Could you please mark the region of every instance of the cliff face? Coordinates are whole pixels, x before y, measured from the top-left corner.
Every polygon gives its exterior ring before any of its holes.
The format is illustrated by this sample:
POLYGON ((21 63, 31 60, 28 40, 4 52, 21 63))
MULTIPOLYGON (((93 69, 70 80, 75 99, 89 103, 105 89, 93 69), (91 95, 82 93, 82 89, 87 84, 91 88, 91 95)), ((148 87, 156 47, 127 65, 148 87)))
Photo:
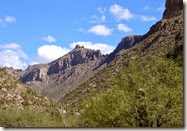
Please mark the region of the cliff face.
POLYGON ((113 52, 106 57, 104 61, 102 61, 100 65, 107 63, 110 63, 120 52, 120 51, 128 49, 134 46, 139 43, 142 39, 142 36, 140 35, 130 35, 132 36, 127 36, 123 38, 122 39, 121 41, 113 52))
POLYGON ((180 12, 183 8, 183 0, 166 0, 165 7, 166 8, 163 15, 163 19, 169 19, 178 15, 182 12, 180 12))
POLYGON ((160 30, 166 31, 168 33, 172 30, 174 30, 178 28, 181 28, 180 25, 181 24, 183 23, 183 0, 166 0, 165 7, 165 11, 164 11, 162 19, 152 26, 151 27, 149 31, 141 38, 144 39, 151 35, 152 34, 160 30), (179 27, 176 27, 177 26, 179 27))
POLYGON ((69 53, 61 58, 54 61, 48 64, 50 65, 49 69, 47 73, 49 75, 53 74, 58 73, 70 67, 76 66, 76 65, 85 63, 91 61, 96 61, 102 58, 102 54, 101 54, 100 50, 95 50, 87 49, 83 47, 81 47, 78 45, 77 45, 74 50, 73 50, 69 53))
POLYGON ((140 35, 133 35, 129 36, 122 38, 121 42, 119 43, 117 47, 114 51, 115 52, 119 52, 121 50, 130 48, 134 46, 139 42, 141 41, 142 36, 140 35))
POLYGON ((94 70, 98 64, 102 61, 104 57, 101 53, 100 50, 95 50, 87 49, 82 46, 76 45, 75 49, 72 50, 72 51, 56 60, 51 62, 47 64, 40 64, 31 66, 20 74, 20 81, 27 84, 27 85, 31 87, 45 96, 46 96, 55 100, 57 100, 80 84, 94 75, 98 70, 94 70))

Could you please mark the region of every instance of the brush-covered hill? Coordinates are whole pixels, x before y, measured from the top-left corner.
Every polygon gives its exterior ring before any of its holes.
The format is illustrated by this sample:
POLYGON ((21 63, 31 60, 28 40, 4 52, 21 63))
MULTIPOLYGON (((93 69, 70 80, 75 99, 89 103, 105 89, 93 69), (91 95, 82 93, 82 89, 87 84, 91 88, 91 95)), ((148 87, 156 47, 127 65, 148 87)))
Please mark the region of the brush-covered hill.
POLYGON ((42 96, 37 93, 31 89, 27 87, 21 83, 9 74, 3 69, 0 69, 0 126, 3 127, 55 127, 64 126, 62 122, 60 114, 58 109, 62 108, 60 107, 62 106, 58 105, 45 97, 42 96))
POLYGON ((82 127, 184 127, 184 123, 183 90, 183 46, 184 40, 183 36, 184 32, 183 29, 184 25, 183 18, 183 0, 166 0, 165 9, 163 16, 163 18, 150 28, 149 32, 142 36, 141 40, 134 47, 120 51, 119 55, 102 70, 93 77, 63 97, 59 102, 63 103, 67 110, 78 111, 81 113, 81 118, 79 124, 82 127))

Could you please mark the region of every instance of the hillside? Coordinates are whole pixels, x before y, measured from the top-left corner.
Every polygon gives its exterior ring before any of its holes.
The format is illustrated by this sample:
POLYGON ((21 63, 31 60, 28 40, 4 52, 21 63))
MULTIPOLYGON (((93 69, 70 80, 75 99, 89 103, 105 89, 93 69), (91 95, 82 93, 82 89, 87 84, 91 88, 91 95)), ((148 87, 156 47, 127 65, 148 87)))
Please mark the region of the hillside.
POLYGON ((183 0, 167 0, 165 4, 166 8, 163 15, 163 18, 150 28, 149 32, 142 36, 141 41, 137 43, 134 47, 120 51, 120 53, 115 57, 113 61, 108 64, 107 67, 100 71, 93 77, 68 94, 59 101, 69 110, 78 110, 81 114, 82 118, 79 124, 84 127, 183 127, 183 84, 183 45, 184 41, 183 36, 183 0))
POLYGON ((64 126, 61 120, 61 118, 59 110, 61 106, 53 102, 47 98, 40 95, 31 89, 27 87, 18 81, 13 77, 7 73, 4 69, 0 69, 0 126, 3 127, 53 127, 64 126))

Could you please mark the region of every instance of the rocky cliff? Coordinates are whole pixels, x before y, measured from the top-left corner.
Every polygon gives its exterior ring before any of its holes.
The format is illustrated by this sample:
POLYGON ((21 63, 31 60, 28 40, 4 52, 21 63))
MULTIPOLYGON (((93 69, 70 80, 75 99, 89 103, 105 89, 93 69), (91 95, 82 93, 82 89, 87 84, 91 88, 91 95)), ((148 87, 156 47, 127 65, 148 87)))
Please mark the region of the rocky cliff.
POLYGON ((181 23, 183 22, 183 18, 180 17, 183 17, 183 0, 166 0, 165 7, 165 11, 164 11, 162 19, 152 26, 151 27, 149 31, 144 35, 142 39, 143 39, 155 32, 159 31, 160 30, 171 30, 176 27, 173 27, 168 28, 165 26, 169 25, 168 23, 173 20, 175 19, 176 25, 177 23, 181 23), (178 20, 177 18, 178 16, 178 20))
POLYGON ((121 39, 121 41, 113 52, 108 55, 105 59, 105 60, 100 63, 100 65, 102 65, 106 63, 110 63, 120 52, 120 51, 128 49, 134 46, 139 43, 142 39, 142 36, 140 35, 130 35, 132 36, 127 36, 121 39))
POLYGON ((77 66, 75 65, 86 63, 90 61, 96 61, 102 58, 102 54, 101 54, 100 50, 95 50, 87 49, 78 45, 77 44, 74 50, 73 50, 69 53, 64 56, 62 57, 64 58, 60 58, 48 64, 50 65, 49 69, 47 73, 49 75, 56 73, 58 73, 70 67, 77 66))
POLYGON ((115 52, 119 52, 121 50, 130 48, 134 46, 139 42, 141 41, 141 37, 143 36, 140 35, 130 35, 132 36, 127 36, 123 38, 122 39, 120 43, 119 43, 117 47, 114 51, 115 52))
POLYGON ((169 19, 178 15, 181 14, 181 10, 183 9, 183 0, 166 0, 165 7, 166 8, 163 15, 163 19, 169 19))
POLYGON ((77 86, 87 80, 91 77, 96 73, 97 73, 99 69, 98 70, 94 70, 99 63, 104 59, 104 57, 101 53, 100 50, 95 50, 87 49, 82 46, 78 45, 76 45, 75 49, 72 50, 72 51, 65 55, 59 58, 58 59, 46 64, 39 64, 31 66, 29 66, 26 70, 21 73, 20 77, 20 81, 27 84, 27 85, 31 87, 45 96, 46 96, 55 100, 59 99, 77 86))

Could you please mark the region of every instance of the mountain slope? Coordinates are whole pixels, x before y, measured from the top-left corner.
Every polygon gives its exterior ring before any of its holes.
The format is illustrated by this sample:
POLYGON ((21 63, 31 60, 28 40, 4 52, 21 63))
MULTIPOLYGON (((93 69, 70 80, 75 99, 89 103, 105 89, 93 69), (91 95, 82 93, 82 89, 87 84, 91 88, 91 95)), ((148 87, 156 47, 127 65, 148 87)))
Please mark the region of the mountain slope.
MULTIPOLYGON (((76 45, 75 49, 63 56, 56 60, 46 64, 39 64, 31 66, 29 66, 26 70, 21 72, 22 73, 16 73, 20 76, 20 81, 26 84, 38 92, 47 97, 57 101, 63 97, 66 94, 77 86, 84 82, 90 78, 102 68, 102 67, 96 70, 95 69, 99 64, 105 57, 99 50, 95 50, 87 49, 78 45, 76 45)), ((8 71, 11 73, 11 70, 8 71)))
MULTIPOLYGON (((167 57, 171 57, 177 59, 177 57, 182 64, 183 58, 183 30, 183 7, 178 14, 178 15, 170 19, 164 19, 161 20, 151 27, 149 32, 142 36, 142 40, 135 46, 132 48, 124 50, 122 50, 118 56, 103 70, 98 73, 95 77, 90 79, 98 80, 100 79, 96 77, 102 77, 106 78, 106 73, 103 73, 109 70, 111 74, 117 72, 118 68, 122 67, 127 64, 129 60, 136 59, 140 59, 141 57, 156 56, 167 57)), ((167 17, 163 16, 163 18, 167 17)))
POLYGON ((121 41, 117 47, 111 54, 107 55, 102 55, 100 51, 99 50, 95 50, 87 49, 78 45, 76 45, 75 49, 63 56, 58 59, 46 64, 38 64, 30 66, 25 70, 24 71, 20 70, 16 70, 12 68, 9 68, 5 67, 4 69, 9 73, 28 86, 35 90, 41 94, 50 98, 57 101, 59 100, 65 95, 69 92, 74 89, 79 85, 83 83, 87 80, 95 75, 98 71, 102 69, 109 63, 118 55, 121 50, 130 48, 134 46, 140 41, 142 37, 139 35, 131 35, 133 36, 124 37, 121 41))
POLYGON ((30 108, 38 108, 43 107, 47 106, 46 107, 50 106, 50 101, 46 98, 42 97, 44 96, 39 95, 19 82, 14 78, 8 74, 2 69, 0 71, 0 78, 1 76, 0 85, 0 94, 1 100, 0 98, 1 104, 1 109, 12 108, 18 108, 22 109, 28 106, 30 108))
POLYGON ((183 52, 183 41, 184 43, 183 34, 183 0, 166 0, 166 9, 163 16, 164 18, 151 27, 149 32, 142 36, 142 40, 134 47, 121 51, 117 57, 105 68, 97 74, 61 99, 61 101, 68 110, 79 110, 82 115, 82 119, 81 126, 85 127, 183 127, 183 52))
POLYGON ((55 103, 54 103, 47 98, 40 95, 31 89, 27 87, 18 81, 4 70, 5 69, 0 69, 0 126, 3 127, 51 127, 64 126, 61 120, 60 112, 57 110, 61 108, 61 106, 55 103))

